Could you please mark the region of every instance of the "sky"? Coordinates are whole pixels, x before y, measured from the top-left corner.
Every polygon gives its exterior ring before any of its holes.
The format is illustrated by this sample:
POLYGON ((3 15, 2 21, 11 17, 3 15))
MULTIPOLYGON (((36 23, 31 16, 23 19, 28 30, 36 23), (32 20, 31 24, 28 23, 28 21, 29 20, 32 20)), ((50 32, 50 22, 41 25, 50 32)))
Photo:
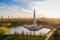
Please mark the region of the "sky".
POLYGON ((36 10, 36 17, 38 18, 42 17, 51 18, 59 18, 60 16, 60 0, 0 0, 0 17, 3 16, 4 17, 8 17, 8 16, 12 17, 12 16, 16 18, 18 17, 23 18, 29 18, 33 17, 34 9, 36 10))

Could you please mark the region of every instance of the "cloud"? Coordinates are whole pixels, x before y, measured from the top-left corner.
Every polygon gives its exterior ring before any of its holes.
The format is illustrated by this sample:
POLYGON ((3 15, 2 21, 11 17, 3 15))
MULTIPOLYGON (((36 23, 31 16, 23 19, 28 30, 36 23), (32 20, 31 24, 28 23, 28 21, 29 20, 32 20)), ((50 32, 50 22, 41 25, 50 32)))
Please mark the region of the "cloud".
POLYGON ((1 15, 5 16, 3 15, 8 16, 6 15, 13 16, 19 16, 23 17, 25 14, 27 18, 29 15, 29 17, 33 14, 33 10, 35 7, 36 11, 36 14, 40 16, 42 15, 46 16, 55 17, 59 17, 60 15, 60 0, 11 0, 15 3, 11 5, 9 5, 4 3, 0 3, 0 17, 1 15))
MULTIPOLYGON (((17 3, 12 5, 9 5, 4 3, 0 3, 0 16, 20 16, 23 17, 24 14, 27 17, 30 16, 30 18, 33 12, 33 10, 31 5, 33 5, 34 6, 35 5, 34 2, 36 3, 36 1, 39 1, 39 0, 35 0, 35 1, 34 0, 11 0, 14 1, 14 3, 17 3), (23 5, 25 5, 23 6, 23 5)), ((42 0, 40 0, 41 2, 42 0)), ((44 1, 44 0, 43 1, 44 1)))
POLYGON ((40 14, 41 14, 45 16, 55 17, 59 17, 60 15, 60 0, 46 0, 48 1, 39 2, 35 1, 37 2, 32 2, 32 4, 30 4, 31 8, 34 8, 38 11, 35 13, 40 14))
POLYGON ((9 16, 12 17, 12 16, 17 17, 18 16, 23 17, 25 15, 31 15, 31 11, 27 9, 25 9, 21 7, 18 5, 10 5, 10 6, 6 4, 2 3, 0 3, 1 4, 0 7, 0 16, 4 16, 5 17, 9 16))
POLYGON ((19 4, 22 4, 19 6, 25 6, 23 7, 29 9, 30 8, 30 4, 33 4, 35 2, 36 5, 36 2, 43 2, 48 0, 12 0, 19 4))
POLYGON ((18 2, 23 1, 21 2, 25 2, 36 1, 47 1, 45 0, 14 0, 12 1, 18 2))

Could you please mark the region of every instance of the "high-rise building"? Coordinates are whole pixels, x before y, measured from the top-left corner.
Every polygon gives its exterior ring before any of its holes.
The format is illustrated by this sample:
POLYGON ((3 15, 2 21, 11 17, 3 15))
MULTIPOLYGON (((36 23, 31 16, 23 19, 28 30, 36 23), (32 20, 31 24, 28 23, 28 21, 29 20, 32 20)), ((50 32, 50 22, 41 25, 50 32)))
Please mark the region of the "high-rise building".
POLYGON ((8 18, 9 20, 9 15, 8 18))
POLYGON ((1 16, 1 19, 3 19, 3 16, 1 16))

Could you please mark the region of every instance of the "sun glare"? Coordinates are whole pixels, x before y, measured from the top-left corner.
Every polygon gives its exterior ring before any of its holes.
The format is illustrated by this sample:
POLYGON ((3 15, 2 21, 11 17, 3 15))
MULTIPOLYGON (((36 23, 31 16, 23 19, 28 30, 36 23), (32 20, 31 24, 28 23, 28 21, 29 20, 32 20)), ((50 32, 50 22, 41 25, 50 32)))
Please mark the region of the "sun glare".
POLYGON ((47 18, 59 18, 60 16, 59 12, 60 13, 59 11, 57 11, 53 12, 55 11, 52 12, 51 10, 51 12, 43 9, 43 10, 39 8, 36 8, 36 14, 40 14, 37 16, 42 16, 42 15, 47 18))

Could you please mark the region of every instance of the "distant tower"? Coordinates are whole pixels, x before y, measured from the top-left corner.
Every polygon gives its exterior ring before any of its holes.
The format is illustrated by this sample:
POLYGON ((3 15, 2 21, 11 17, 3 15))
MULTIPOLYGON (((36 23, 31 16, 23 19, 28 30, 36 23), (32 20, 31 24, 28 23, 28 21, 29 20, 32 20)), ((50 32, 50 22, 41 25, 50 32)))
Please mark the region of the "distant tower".
POLYGON ((13 16, 12 17, 13 19, 13 16))
POLYGON ((20 18, 19 15, 17 19, 19 22, 20 18))
POLYGON ((1 16, 1 19, 3 19, 3 16, 1 16))
POLYGON ((35 8, 34 11, 34 15, 33 16, 34 20, 33 25, 35 28, 37 26, 35 14, 35 8))
POLYGON ((9 20, 9 15, 8 18, 9 20))

